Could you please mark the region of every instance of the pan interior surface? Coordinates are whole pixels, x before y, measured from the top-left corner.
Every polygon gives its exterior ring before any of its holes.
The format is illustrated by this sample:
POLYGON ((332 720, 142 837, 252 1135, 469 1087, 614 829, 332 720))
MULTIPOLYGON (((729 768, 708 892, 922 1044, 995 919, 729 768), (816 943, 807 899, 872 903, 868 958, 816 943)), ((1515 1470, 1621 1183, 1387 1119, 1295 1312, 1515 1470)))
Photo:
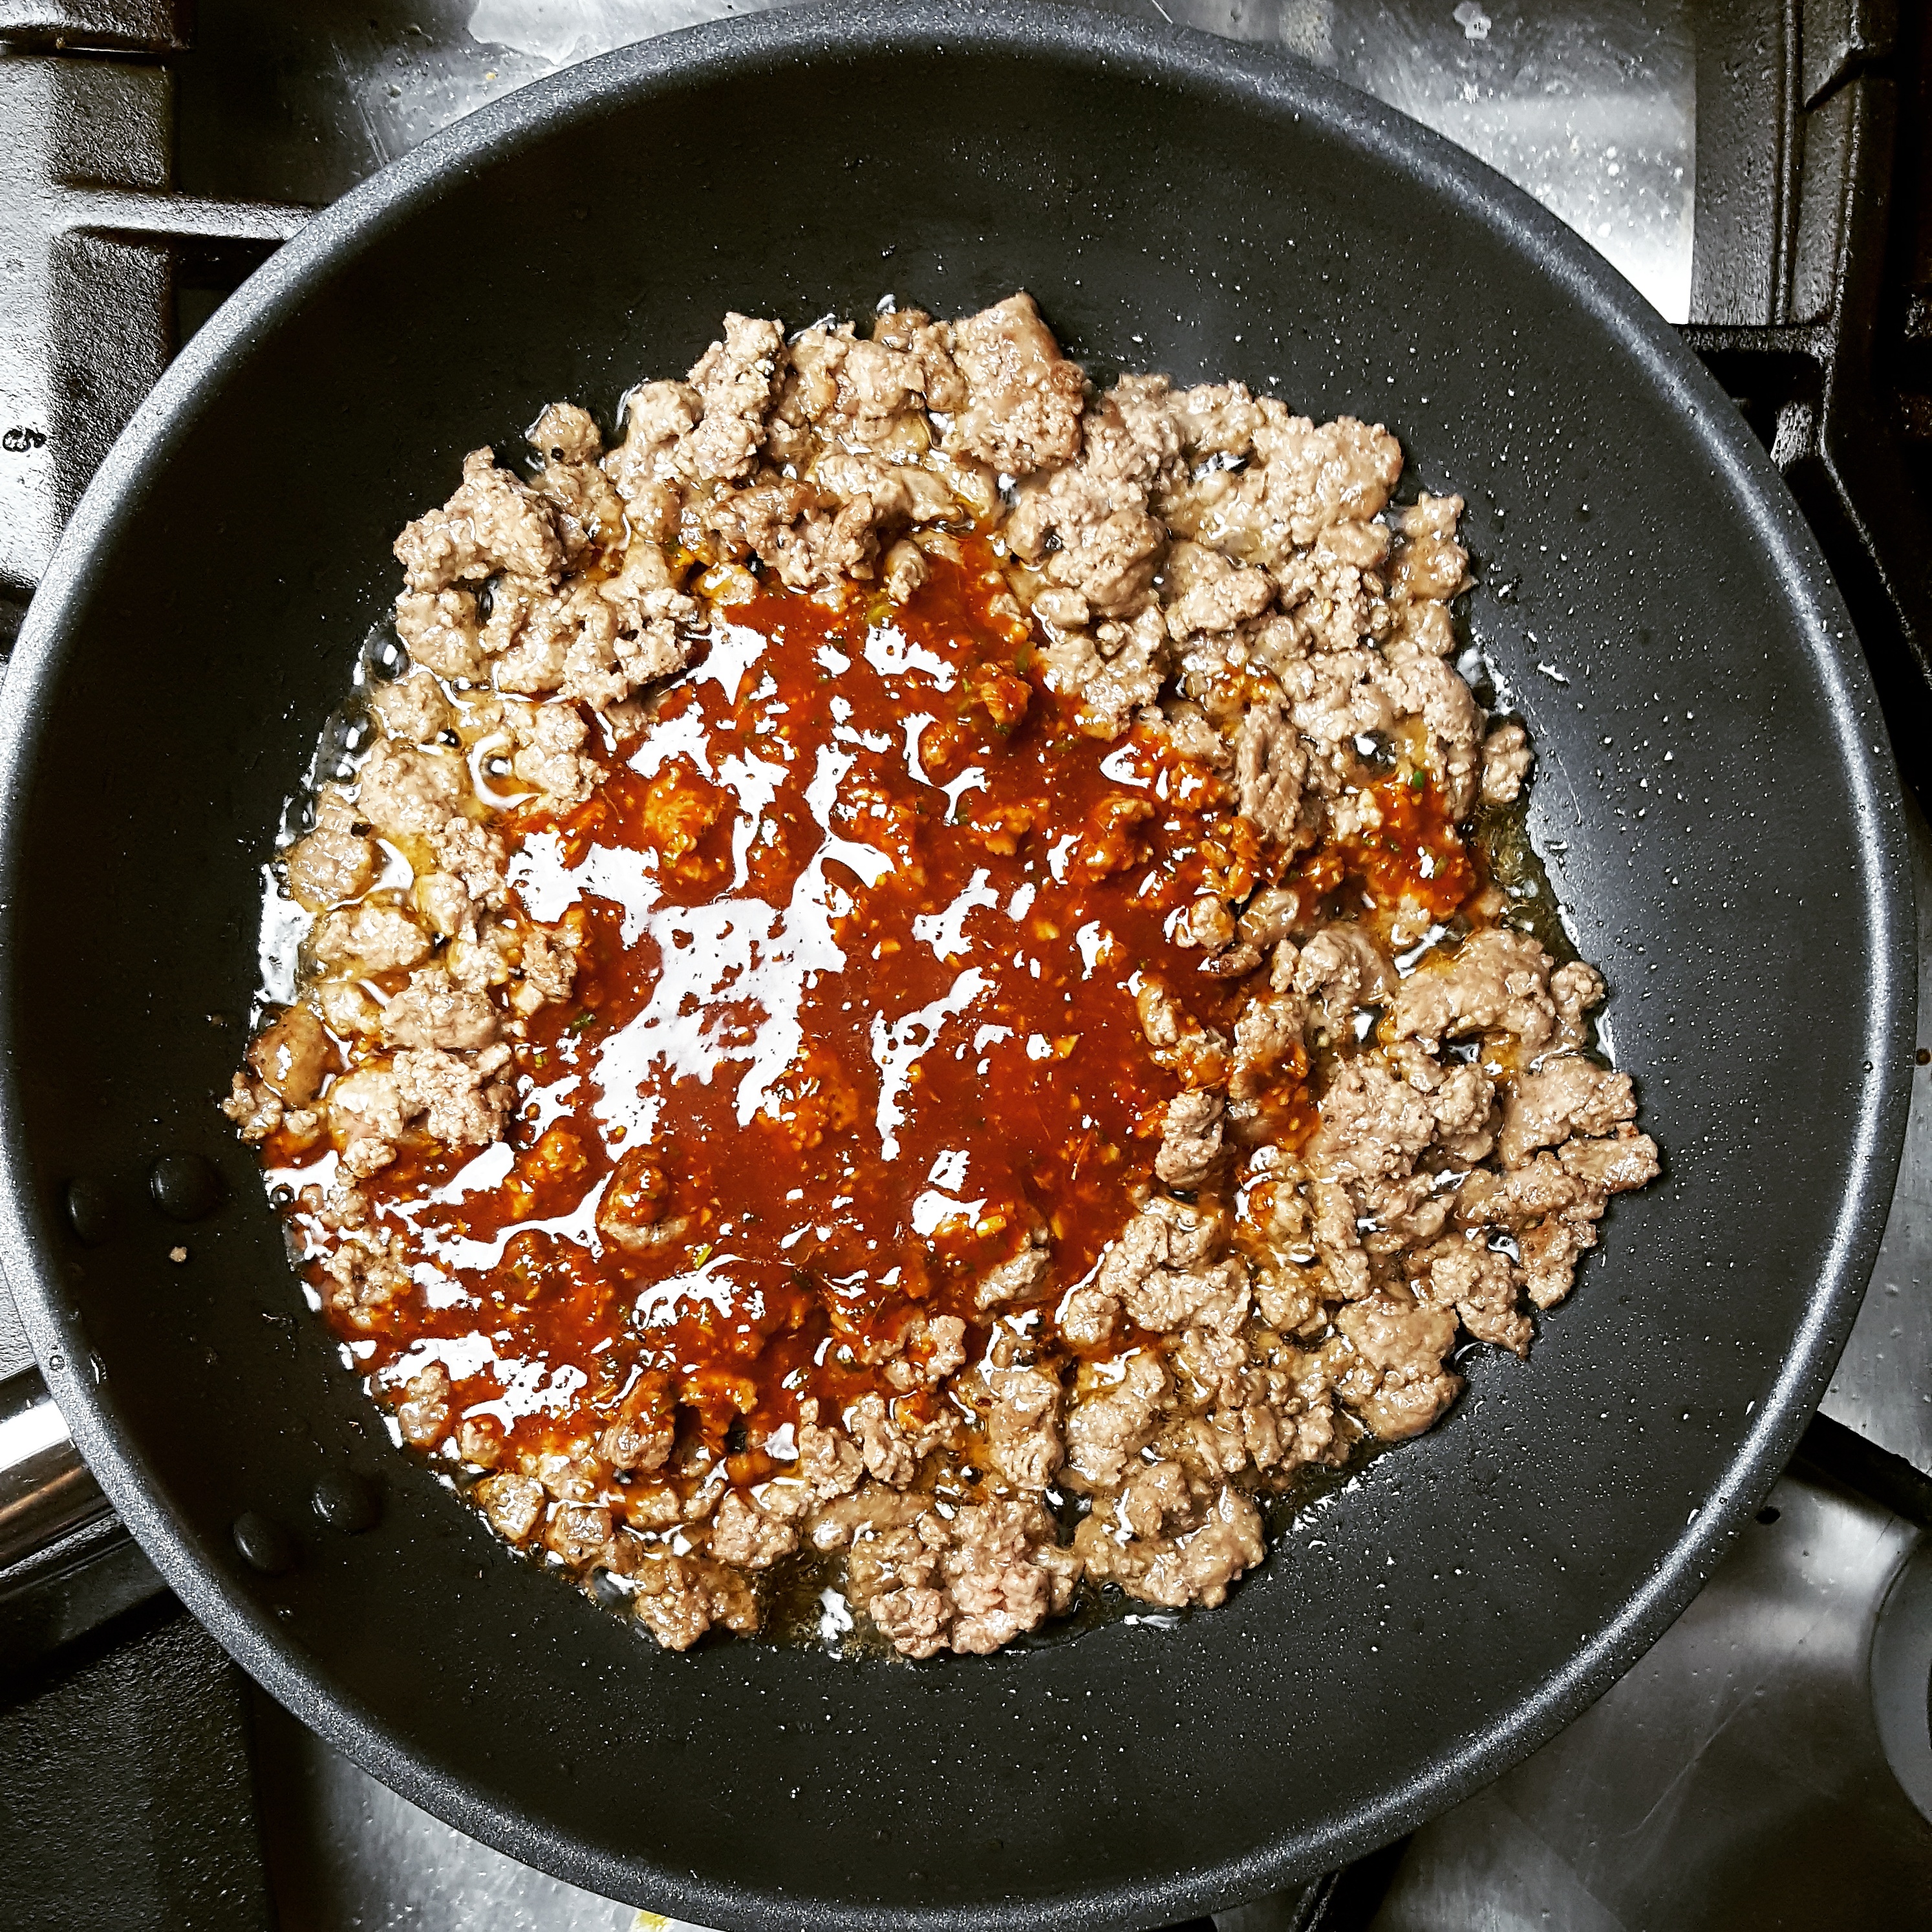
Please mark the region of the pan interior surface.
POLYGON ((1397 1832, 1527 1750, 1630 1661, 1686 1600, 1821 1391, 1874 1250, 1902 1125, 1906 897, 1894 787, 1862 664, 1810 538, 1727 404, 1626 289, 1525 200, 1438 142, 1311 74, 1248 50, 1059 10, 865 6, 696 31, 574 70, 458 127, 323 217, 192 346, 89 496, 32 622, 4 693, 5 1264, 64 1409, 117 1503, 190 1604, 290 1708, 411 1797, 512 1852, 598 1891, 718 1926, 1155 1925, 1259 1893, 1397 1832), (398 582, 388 544, 484 442, 508 454, 546 400, 580 400, 610 426, 628 385, 689 366, 724 314, 866 316, 886 294, 952 316, 1024 287, 1088 371, 1244 380, 1309 414, 1382 419, 1403 441, 1414 484, 1468 496, 1471 628, 1538 747, 1532 820, 1580 948, 1610 978, 1607 1031, 1667 1162, 1664 1180, 1612 1210, 1603 1244, 1526 1363, 1479 1349, 1451 1415, 1305 1516, 1220 1610, 1108 1624, 1071 1641, 908 1666, 742 1642, 673 1656, 505 1552, 420 1464, 399 1455, 299 1293, 250 1157, 214 1109, 244 1040, 262 866, 285 799, 398 582), (146 1198, 155 1156, 185 1150, 220 1170, 225 1204, 185 1230, 146 1198), (310 1510, 317 1478, 347 1466, 380 1480, 382 1520, 346 1537, 310 1510), (248 1510, 286 1527, 297 1560, 274 1576, 242 1564, 230 1526, 248 1510), (114 1235, 84 1248, 59 1208, 76 1178, 106 1190, 114 1235))

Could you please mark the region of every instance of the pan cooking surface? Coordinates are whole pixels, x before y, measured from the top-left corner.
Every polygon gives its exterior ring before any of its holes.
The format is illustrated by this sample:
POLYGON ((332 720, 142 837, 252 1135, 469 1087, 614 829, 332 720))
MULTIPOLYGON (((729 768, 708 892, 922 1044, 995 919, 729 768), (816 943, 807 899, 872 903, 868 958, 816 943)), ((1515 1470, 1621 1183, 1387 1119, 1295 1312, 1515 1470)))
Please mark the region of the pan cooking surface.
POLYGON ((1044 8, 1007 16, 960 4, 773 15, 646 44, 517 94, 439 137, 321 218, 197 336, 101 473, 37 602, 4 692, 5 1266, 76 1438, 172 1582, 278 1697, 380 1775, 464 1828, 586 1886, 718 1925, 1158 1924, 1272 1888, 1401 1830, 1528 1750, 1630 1661, 1694 1591, 1792 1442, 1849 1325, 1876 1238, 1903 1120, 1907 908, 1895 781, 1845 616, 1796 513, 1730 406, 1634 295, 1539 210, 1445 145, 1299 68, 1226 44, 1044 8), (1172 1628, 1120 1622, 1037 1651, 910 1667, 746 1644, 680 1658, 652 1647, 506 1556, 428 1474, 394 1456, 298 1294, 272 1214, 212 1102, 238 1055, 254 968, 260 874, 284 798, 392 585, 387 538, 482 441, 507 448, 544 400, 571 395, 606 413, 639 373, 688 364, 728 307, 804 321, 899 295, 958 314, 1024 286, 1097 381, 1125 367, 1248 382, 1319 418, 1346 410, 1388 422, 1422 488, 1462 488, 1478 580, 1468 621, 1539 748, 1531 824, 1582 950, 1611 981, 1606 1028, 1668 1162, 1664 1180, 1624 1202, 1528 1362, 1480 1359, 1456 1414, 1308 1513, 1225 1608, 1172 1628), (146 1198, 152 1161, 178 1151, 214 1161, 229 1198, 184 1237, 146 1198), (349 1536, 310 1510, 317 1480, 346 1468, 380 1478, 382 1520, 349 1536), (116 1202, 114 1238, 82 1248, 57 1210, 81 1177, 116 1202), (247 1510, 280 1524, 296 1561, 272 1576, 244 1563, 230 1530, 247 1510))

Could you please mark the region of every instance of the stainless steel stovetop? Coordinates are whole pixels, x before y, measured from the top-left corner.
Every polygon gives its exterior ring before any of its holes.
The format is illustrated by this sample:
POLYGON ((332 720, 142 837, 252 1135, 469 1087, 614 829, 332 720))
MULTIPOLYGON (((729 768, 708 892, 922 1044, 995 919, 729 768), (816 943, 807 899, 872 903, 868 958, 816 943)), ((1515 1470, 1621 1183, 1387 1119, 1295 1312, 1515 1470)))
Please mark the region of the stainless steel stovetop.
MULTIPOLYGON (((1931 592, 1898 506, 1931 474, 1932 338, 1932 220, 1910 232, 1892 132, 1930 70, 1887 0, 1104 0, 1118 10, 1284 46, 1432 124, 1514 178, 1587 236, 1704 352, 1766 439, 1826 538, 1886 688, 1909 780, 1921 784, 1913 681, 1931 592), (1858 356, 1905 436, 1881 448, 1838 376, 1858 356)), ((1870 1293, 1807 1449, 1691 1610, 1612 1692, 1525 1765, 1396 1847, 1304 1891, 1219 1915, 1222 1931, 1437 1932, 1932 1924, 1932 1065, 1918 1073, 1900 1181, 1870 1293)), ((191 29, 186 0, 0 0, 0 646, 10 637, 74 500, 128 409, 242 272, 316 207, 480 102, 570 61, 766 0, 201 0, 191 29)), ((253 1708, 254 1804, 281 1932, 410 1928, 412 1932, 608 1932, 664 1922, 550 1880, 452 1831, 375 1784, 257 1696, 253 1708)), ((100 1655, 157 1584, 75 1461, 0 1294, 0 1746, 99 1708, 63 1697, 75 1654, 100 1655), (8 1642, 48 1653, 27 1676, 9 1673, 8 1642)), ((1922 959, 1932 958, 1932 837, 1916 814, 1922 959)), ((0 1924, 11 1924, 5 1825, 0 1821, 0 1924)))

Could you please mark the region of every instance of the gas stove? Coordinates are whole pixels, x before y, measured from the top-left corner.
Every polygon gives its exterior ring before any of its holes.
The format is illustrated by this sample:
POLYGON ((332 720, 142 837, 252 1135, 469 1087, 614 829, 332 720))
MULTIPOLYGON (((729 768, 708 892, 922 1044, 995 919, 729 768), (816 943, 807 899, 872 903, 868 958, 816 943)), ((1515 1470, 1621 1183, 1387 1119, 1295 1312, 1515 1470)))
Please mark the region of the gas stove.
MULTIPOLYGON (((1812 522, 1856 618, 1910 788, 1932 786, 1932 27, 1888 0, 1107 0, 1109 8, 1283 46, 1424 121, 1506 172, 1586 236, 1688 337, 1766 444, 1812 522)), ((1932 1046, 1922 1048, 1898 1190, 1869 1295, 1822 1409, 1764 1508, 1688 1612, 1612 1691, 1515 1772, 1401 1842, 1294 1892, 1218 1914, 1220 1932, 1381 1931, 1920 1924, 1932 1893, 1932 1046)), ((119 427, 187 335, 306 216, 452 119, 560 64, 766 0, 0 0, 0 650, 10 640, 72 505, 119 427)), ((668 1923, 529 1870, 431 1819, 342 1760, 254 1690, 166 1592, 74 1453, 2 1292, 0 1298, 0 1927, 176 1928, 596 1932, 668 1923)), ((1932 832, 1913 811, 1922 960, 1932 958, 1932 832)))

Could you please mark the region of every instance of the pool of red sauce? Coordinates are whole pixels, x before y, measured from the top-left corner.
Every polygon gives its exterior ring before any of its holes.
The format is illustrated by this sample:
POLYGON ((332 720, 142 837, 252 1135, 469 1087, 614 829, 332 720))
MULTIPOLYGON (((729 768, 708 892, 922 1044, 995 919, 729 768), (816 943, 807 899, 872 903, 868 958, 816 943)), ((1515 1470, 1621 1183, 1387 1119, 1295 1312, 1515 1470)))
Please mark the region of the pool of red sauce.
MULTIPOLYGON (((500 1402, 513 1448, 551 1449, 601 1430, 641 1372, 657 1371, 686 1412, 682 1438, 752 1483, 777 1466, 764 1445, 814 1397, 824 1420, 882 1382, 883 1363, 922 1314, 964 1317, 970 1362, 992 1318, 974 1308, 974 1284, 1039 1226, 1051 1235, 1055 1268, 1041 1321, 1120 1228, 1150 1174, 1162 1108, 1180 1082, 1151 1060, 1132 998, 1136 974, 1160 976, 1205 1026, 1226 1028, 1256 982, 1216 980, 1168 929, 1204 886, 1234 897, 1277 878, 1333 898, 1341 912, 1407 898, 1448 919, 1481 880, 1430 783, 1380 780, 1380 830, 1295 858, 1266 849, 1218 778, 1140 730, 1113 743, 1087 735, 1041 682, 996 556, 975 539, 901 607, 766 592, 729 610, 707 661, 666 694, 595 795, 560 820, 524 808, 502 826, 536 916, 578 922, 584 940, 574 997, 530 1022, 507 1153, 412 1146, 365 1186, 380 1221, 406 1230, 432 1296, 397 1304, 374 1332, 340 1327, 368 1374, 451 1339, 486 1336, 494 1360, 452 1366, 456 1413, 500 1402), (607 1186, 676 1237, 641 1256, 597 1240, 593 1206, 607 1186)), ((1289 1136, 1312 1118, 1298 1064, 1268 1100, 1289 1136)))

